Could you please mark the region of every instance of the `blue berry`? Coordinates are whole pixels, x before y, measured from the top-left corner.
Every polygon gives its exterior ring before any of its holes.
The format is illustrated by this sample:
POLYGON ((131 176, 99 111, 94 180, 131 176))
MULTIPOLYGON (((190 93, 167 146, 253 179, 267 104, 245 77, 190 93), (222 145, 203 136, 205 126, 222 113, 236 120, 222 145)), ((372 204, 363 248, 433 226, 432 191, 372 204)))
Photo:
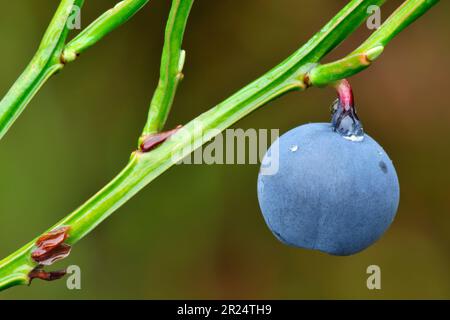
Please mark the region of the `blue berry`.
POLYGON ((332 125, 327 123, 315 123, 298 127, 281 136, 268 151, 262 163, 268 162, 269 156, 272 163, 276 160, 278 147, 279 164, 277 173, 265 175, 261 169, 258 179, 258 199, 266 223, 275 236, 284 243, 292 246, 318 250, 335 255, 351 255, 368 247, 380 238, 393 221, 398 207, 399 199, 399 185, 395 168, 384 150, 366 133, 361 141, 352 141, 335 131, 332 125))

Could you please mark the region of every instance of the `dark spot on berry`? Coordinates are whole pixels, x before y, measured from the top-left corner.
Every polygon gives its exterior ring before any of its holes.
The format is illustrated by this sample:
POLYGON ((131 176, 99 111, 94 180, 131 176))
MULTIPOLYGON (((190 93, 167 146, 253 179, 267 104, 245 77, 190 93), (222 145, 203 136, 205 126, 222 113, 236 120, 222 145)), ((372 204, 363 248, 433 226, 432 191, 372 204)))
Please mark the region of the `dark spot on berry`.
POLYGON ((380 161, 379 164, 379 166, 384 173, 387 174, 388 170, 386 163, 384 161, 380 161))

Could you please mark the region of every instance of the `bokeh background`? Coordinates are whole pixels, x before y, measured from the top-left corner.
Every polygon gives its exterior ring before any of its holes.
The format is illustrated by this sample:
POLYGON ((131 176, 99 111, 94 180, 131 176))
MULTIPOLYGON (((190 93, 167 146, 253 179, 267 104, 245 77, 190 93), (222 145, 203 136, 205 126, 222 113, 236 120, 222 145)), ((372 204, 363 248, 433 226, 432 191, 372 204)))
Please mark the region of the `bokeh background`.
MULTIPOLYGON (((63 265, 76 264, 82 269, 82 290, 68 291, 64 281, 49 283, 35 281, 31 287, 16 287, 0 294, 0 299, 36 298, 79 299, 251 298, 272 299, 327 298, 450 298, 450 104, 449 100, 450 32, 450 2, 442 0, 439 5, 396 38, 375 65, 352 79, 361 118, 368 133, 378 140, 393 159, 401 184, 401 202, 397 218, 383 238, 364 252, 348 257, 336 257, 282 245, 269 232, 259 211, 256 194, 257 165, 187 165, 174 167, 147 187, 77 245, 63 265), (382 272, 382 291, 369 291, 366 287, 366 267, 373 264, 380 265, 382 272)), ((74 209, 113 177, 126 162, 145 121, 149 101, 157 82, 164 27, 170 2, 166 0, 154 0, 133 19, 99 43, 49 82, 40 92, 0 144, 0 256, 6 256, 74 209)), ((331 0, 272 0, 218 1, 196 0, 184 42, 188 57, 185 70, 186 78, 179 90, 168 127, 186 122, 219 102, 287 57, 326 23, 347 2, 331 0)), ((0 95, 4 94, 30 60, 59 1, 3 1, 1 5, 0 95)), ((334 92, 329 89, 312 89, 302 93, 292 93, 262 108, 237 124, 241 128, 280 128, 282 133, 305 122, 327 121, 334 92)), ((81 17, 84 26, 115 3, 111 0, 87 1, 81 17)), ((327 58, 337 58, 356 47, 370 32, 364 26, 327 58)), ((401 1, 392 1, 382 8, 383 20, 401 1)))

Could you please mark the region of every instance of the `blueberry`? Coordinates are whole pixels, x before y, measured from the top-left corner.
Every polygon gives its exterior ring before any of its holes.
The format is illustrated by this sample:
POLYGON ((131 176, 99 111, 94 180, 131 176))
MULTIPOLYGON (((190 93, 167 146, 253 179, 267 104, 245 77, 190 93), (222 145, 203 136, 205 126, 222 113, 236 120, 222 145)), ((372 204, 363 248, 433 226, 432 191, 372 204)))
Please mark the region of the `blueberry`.
POLYGON ((395 169, 387 154, 378 143, 365 133, 363 141, 352 141, 335 132, 331 124, 325 123, 315 123, 298 127, 281 136, 268 151, 263 162, 269 157, 276 157, 278 148, 278 169, 276 173, 265 175, 261 169, 258 179, 258 199, 266 223, 275 236, 284 243, 292 246, 318 250, 334 255, 350 255, 365 249, 379 239, 393 221, 399 204, 399 184, 395 169))

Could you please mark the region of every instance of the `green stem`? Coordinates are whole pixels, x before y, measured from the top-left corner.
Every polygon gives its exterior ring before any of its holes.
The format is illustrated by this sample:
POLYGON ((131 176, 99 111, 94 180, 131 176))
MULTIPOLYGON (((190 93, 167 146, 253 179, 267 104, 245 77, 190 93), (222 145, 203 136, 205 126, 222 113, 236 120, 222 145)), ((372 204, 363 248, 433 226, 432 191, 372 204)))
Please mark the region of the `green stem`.
POLYGON ((112 31, 124 24, 149 2, 149 0, 123 0, 114 7, 107 11, 94 21, 72 40, 65 47, 62 57, 63 61, 66 63, 74 61, 80 54, 92 46, 112 31))
MULTIPOLYGON (((162 145, 147 154, 137 151, 133 153, 129 163, 116 178, 79 208, 48 230, 64 225, 71 227, 67 244, 74 244, 87 234, 119 207, 145 186, 195 149, 212 138, 218 131, 222 131, 261 106, 291 90, 301 90, 307 88, 303 81, 306 74, 323 56, 335 47, 360 25, 367 16, 367 9, 370 5, 381 4, 384 0, 353 0, 338 13, 328 24, 299 50, 275 68, 228 99, 190 122, 162 145)), ((35 239, 0 262, 0 290, 18 284, 25 284, 29 282, 28 273, 38 265, 30 258, 36 239, 35 239)), ((178 25, 171 34, 169 27, 167 41, 175 43, 174 50, 163 50, 163 64, 167 64, 173 72, 177 56, 182 57, 180 49, 185 24, 184 19, 192 0, 174 0, 171 12, 177 15, 168 21, 178 25)), ((170 105, 168 98, 160 105, 164 108, 170 105)), ((150 117, 150 123, 157 123, 161 126, 164 121, 155 121, 150 117)), ((169 96, 173 89, 168 89, 169 96)), ((164 114, 168 111, 164 110, 160 114, 164 114)))
POLYGON ((185 62, 185 51, 181 49, 183 37, 190 11, 192 7, 194 0, 173 0, 172 5, 167 24, 165 34, 165 40, 163 48, 159 82, 150 105, 148 119, 143 131, 142 136, 158 132, 162 130, 166 121, 172 105, 178 85, 183 78, 182 70, 185 62))
MULTIPOLYGON (((185 29, 188 14, 193 1, 184 1, 176 0, 174 4, 168 23, 166 30, 165 43, 163 51, 159 85, 156 90, 151 103, 148 119, 143 132, 142 136, 161 131, 165 123, 173 101, 177 87, 182 77, 182 69, 184 62, 184 51, 181 50, 182 38, 178 36, 181 31, 185 29), (172 21, 179 10, 181 14, 178 19, 172 21)), ((341 42, 359 26, 368 15, 367 8, 372 5, 382 5, 386 0, 359 0, 355 1, 350 1, 348 5, 341 10, 340 14, 337 15, 299 51, 308 53, 301 57, 303 62, 316 62, 341 42), (321 46, 314 46, 320 41, 321 46)), ((296 58, 292 57, 287 60, 294 61, 296 58)))
POLYGON ((316 66, 309 74, 309 81, 311 85, 318 86, 324 86, 335 81, 349 77, 365 69, 376 59, 381 55, 385 47, 395 36, 421 16, 440 0, 407 0, 361 45, 354 51, 344 58, 340 60, 326 64, 316 66))
POLYGON ((395 36, 439 2, 439 0, 407 0, 395 11, 392 14, 383 24, 380 28, 373 33, 364 43, 355 50, 352 54, 362 53, 367 51, 372 48, 379 46, 385 47, 395 36))
POLYGON ((83 0, 62 0, 47 30, 35 55, 29 65, 0 102, 0 139, 5 135, 8 130, 34 96, 50 76, 60 70, 63 66, 60 60, 60 55, 62 50, 62 46, 68 34, 67 20, 71 13, 74 5, 82 6, 83 0))
POLYGON ((107 34, 120 26, 130 19, 133 15, 143 7, 150 0, 125 0, 119 3, 113 8, 109 10, 92 23, 74 39, 66 45, 66 40, 70 30, 67 27, 67 20, 71 13, 73 6, 82 7, 84 0, 62 0, 60 5, 53 18, 45 34, 38 50, 31 62, 22 74, 14 84, 0 103, 0 139, 2 138, 20 115, 35 95, 50 77, 62 69, 66 63, 73 61, 77 56, 100 40, 107 34))
POLYGON ((361 71, 370 66, 373 61, 380 56, 384 49, 381 45, 359 54, 352 54, 347 56, 342 59, 326 64, 318 65, 311 70, 308 77, 309 85, 313 85, 319 87, 325 86, 338 80, 347 78, 361 71))

